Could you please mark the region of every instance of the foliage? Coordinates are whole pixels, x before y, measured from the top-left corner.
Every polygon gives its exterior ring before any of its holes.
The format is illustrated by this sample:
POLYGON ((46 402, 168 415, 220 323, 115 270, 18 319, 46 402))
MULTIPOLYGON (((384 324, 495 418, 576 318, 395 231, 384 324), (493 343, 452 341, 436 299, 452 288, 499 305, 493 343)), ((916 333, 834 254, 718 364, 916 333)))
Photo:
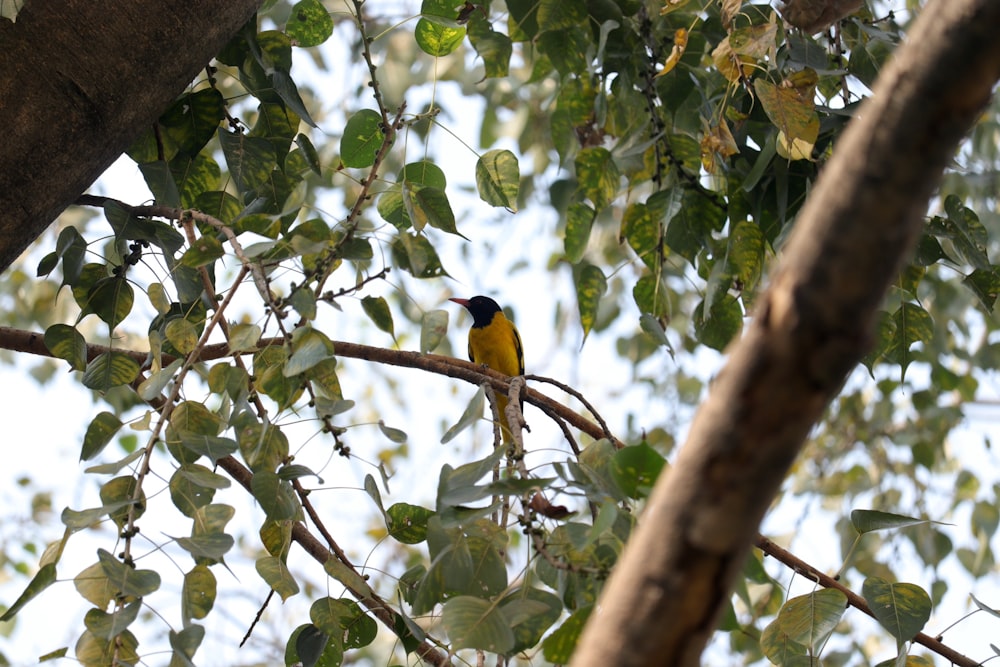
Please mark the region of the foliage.
MULTIPOLYGON (((102 210, 104 222, 65 221, 30 276, 17 267, 6 286, 11 324, 45 327, 44 346, 105 402, 82 434, 80 458, 100 485, 100 505, 63 511, 64 536, 46 549, 21 598, 10 604, 5 620, 67 576, 90 605, 72 652, 85 665, 129 663, 166 645, 173 666, 207 660, 223 638, 206 634, 204 619, 218 613, 217 576, 249 553, 263 606, 269 590, 292 602, 305 591, 311 598, 301 618, 281 630, 285 664, 340 664, 354 653, 384 664, 410 653, 439 664, 450 653, 565 663, 683 423, 705 390, 704 359, 739 335, 769 268, 835 141, 904 32, 894 15, 862 10, 815 38, 789 28, 768 4, 529 0, 477 4, 430 0, 405 21, 354 2, 347 13, 333 13, 318 0, 270 4, 129 150, 155 200, 149 205, 91 195, 79 203, 102 210), (449 461, 432 473, 407 456, 410 436, 346 390, 345 359, 408 365, 487 385, 441 441, 467 437, 489 394, 508 388, 453 360, 357 345, 368 323, 403 348, 417 332, 421 354, 446 347, 447 313, 414 307, 422 282, 443 289, 461 245, 482 243, 489 227, 469 219, 512 214, 546 206, 560 221, 555 235, 540 225, 530 235, 557 238, 544 271, 570 274, 577 313, 557 319, 557 336, 612 339, 651 412, 620 405, 618 438, 602 422, 607 395, 577 421, 536 395, 526 397, 560 426, 565 442, 523 444, 560 453, 534 465, 521 445, 449 461), (378 576, 342 549, 316 505, 342 456, 348 466, 366 420, 390 443, 351 502, 378 519, 368 536, 381 541, 392 576, 378 576), (354 48, 356 62, 329 65, 365 72, 355 89, 311 92, 293 63, 311 57, 322 63, 333 36, 354 48), (462 134, 456 92, 483 101, 470 173, 456 186, 444 133, 462 134), (393 471, 408 465, 438 480, 432 507, 402 500, 383 506, 393 471), (80 571, 63 556, 67 544, 110 523, 94 559, 80 571), (153 514, 170 517, 183 534, 139 533, 153 514), (158 625, 139 611, 179 608, 180 624, 158 625), (177 567, 139 565, 152 552, 166 552, 177 567), (290 557, 300 547, 316 562, 290 557), (458 193, 474 186, 478 202, 458 193)), ((992 570, 990 539, 998 527, 994 488, 946 443, 997 364, 995 220, 983 214, 991 190, 956 168, 910 265, 887 302, 870 353, 812 437, 780 504, 816 498, 837 514, 866 505, 836 526, 843 539, 842 582, 860 590, 896 657, 921 665, 914 642, 939 650, 922 631, 949 586, 939 572, 951 561, 978 579, 992 570), (934 520, 971 516, 958 546, 934 520), (894 554, 906 539, 912 547, 908 564, 894 554), (898 583, 904 572, 931 584, 898 583)), ((872 661, 871 646, 849 640, 860 602, 833 586, 794 596, 754 558, 715 643, 745 662, 853 664, 872 661)), ((976 172, 996 169, 995 109, 960 156, 976 172)), ((415 418, 424 441, 434 425, 415 418)))

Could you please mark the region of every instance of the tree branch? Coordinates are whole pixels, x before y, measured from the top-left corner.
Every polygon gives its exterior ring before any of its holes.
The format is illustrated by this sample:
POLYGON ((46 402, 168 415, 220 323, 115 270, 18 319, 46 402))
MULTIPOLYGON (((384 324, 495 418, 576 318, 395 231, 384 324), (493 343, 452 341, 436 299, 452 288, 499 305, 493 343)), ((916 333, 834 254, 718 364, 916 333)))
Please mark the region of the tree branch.
MULTIPOLYGON (((383 364, 422 370, 462 380, 478 386, 488 382, 495 390, 507 393, 510 387, 506 376, 477 364, 448 356, 387 349, 341 341, 333 341, 336 356, 361 359, 383 364)), ((521 390, 523 398, 548 414, 555 416, 596 439, 609 437, 605 430, 568 407, 535 390, 526 387, 521 390)), ((53 357, 52 353, 44 346, 43 334, 9 327, 0 327, 0 348, 42 356, 53 357)), ((196 361, 208 361, 234 355, 226 343, 206 345, 196 361)), ((87 361, 110 350, 107 346, 96 344, 87 344, 87 361)), ((148 360, 148 353, 115 348, 117 352, 129 355, 143 366, 148 360)), ((285 344, 284 337, 260 339, 258 348, 285 344)), ((611 443, 619 449, 625 445, 611 435, 611 443)), ((169 355, 162 355, 165 366, 175 359, 169 355)))
POLYGON ((849 125, 800 215, 769 287, 742 339, 729 349, 730 358, 695 417, 688 438, 673 467, 659 479, 638 528, 619 561, 574 654, 573 667, 668 665, 674 667, 696 666, 755 538, 758 526, 807 435, 867 349, 878 307, 921 231, 927 203, 957 145, 988 102, 1000 71, 1000 4, 993 0, 936 0, 922 10, 907 41, 882 72, 872 95, 849 125))

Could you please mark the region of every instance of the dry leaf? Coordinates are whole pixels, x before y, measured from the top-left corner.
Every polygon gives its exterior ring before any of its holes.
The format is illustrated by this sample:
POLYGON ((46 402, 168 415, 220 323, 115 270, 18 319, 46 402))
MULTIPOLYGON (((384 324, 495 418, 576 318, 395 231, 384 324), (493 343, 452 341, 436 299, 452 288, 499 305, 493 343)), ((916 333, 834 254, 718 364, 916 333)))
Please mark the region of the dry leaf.
POLYGON ((686 48, 688 40, 688 31, 684 28, 680 28, 675 31, 674 42, 670 55, 667 59, 662 69, 655 75, 657 77, 664 75, 672 70, 680 60, 686 48))

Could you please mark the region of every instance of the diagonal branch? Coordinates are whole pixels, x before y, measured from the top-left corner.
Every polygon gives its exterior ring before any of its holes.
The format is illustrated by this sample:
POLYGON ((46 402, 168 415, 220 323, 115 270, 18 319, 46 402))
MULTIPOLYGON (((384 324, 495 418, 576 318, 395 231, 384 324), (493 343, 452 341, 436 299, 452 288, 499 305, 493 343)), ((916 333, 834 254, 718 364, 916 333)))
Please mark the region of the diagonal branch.
POLYGON ((573 667, 666 665, 684 667, 697 665, 753 543, 759 524, 809 432, 867 349, 879 305, 921 232, 926 206, 959 142, 989 101, 1000 72, 1000 4, 993 0, 935 0, 922 9, 909 38, 883 70, 872 95, 843 134, 798 219, 770 285, 742 339, 730 348, 728 361, 696 415, 687 440, 671 470, 660 477, 639 526, 624 551, 574 654, 573 667))

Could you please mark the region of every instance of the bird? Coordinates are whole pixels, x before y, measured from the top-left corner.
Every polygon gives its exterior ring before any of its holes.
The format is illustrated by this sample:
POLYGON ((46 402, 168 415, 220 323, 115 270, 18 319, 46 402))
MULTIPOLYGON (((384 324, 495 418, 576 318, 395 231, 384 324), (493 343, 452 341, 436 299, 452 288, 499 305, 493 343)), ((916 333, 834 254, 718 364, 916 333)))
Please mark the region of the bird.
MULTIPOLYGON (((519 376, 524 374, 524 363, 522 339, 516 327, 504 314, 496 301, 486 296, 478 295, 469 299, 455 298, 448 299, 465 307, 474 319, 468 335, 468 355, 472 362, 484 365, 507 376, 519 376)), ((510 444, 510 433, 504 422, 504 414, 508 401, 507 395, 496 393, 497 410, 501 418, 501 430, 506 444, 510 444)))

